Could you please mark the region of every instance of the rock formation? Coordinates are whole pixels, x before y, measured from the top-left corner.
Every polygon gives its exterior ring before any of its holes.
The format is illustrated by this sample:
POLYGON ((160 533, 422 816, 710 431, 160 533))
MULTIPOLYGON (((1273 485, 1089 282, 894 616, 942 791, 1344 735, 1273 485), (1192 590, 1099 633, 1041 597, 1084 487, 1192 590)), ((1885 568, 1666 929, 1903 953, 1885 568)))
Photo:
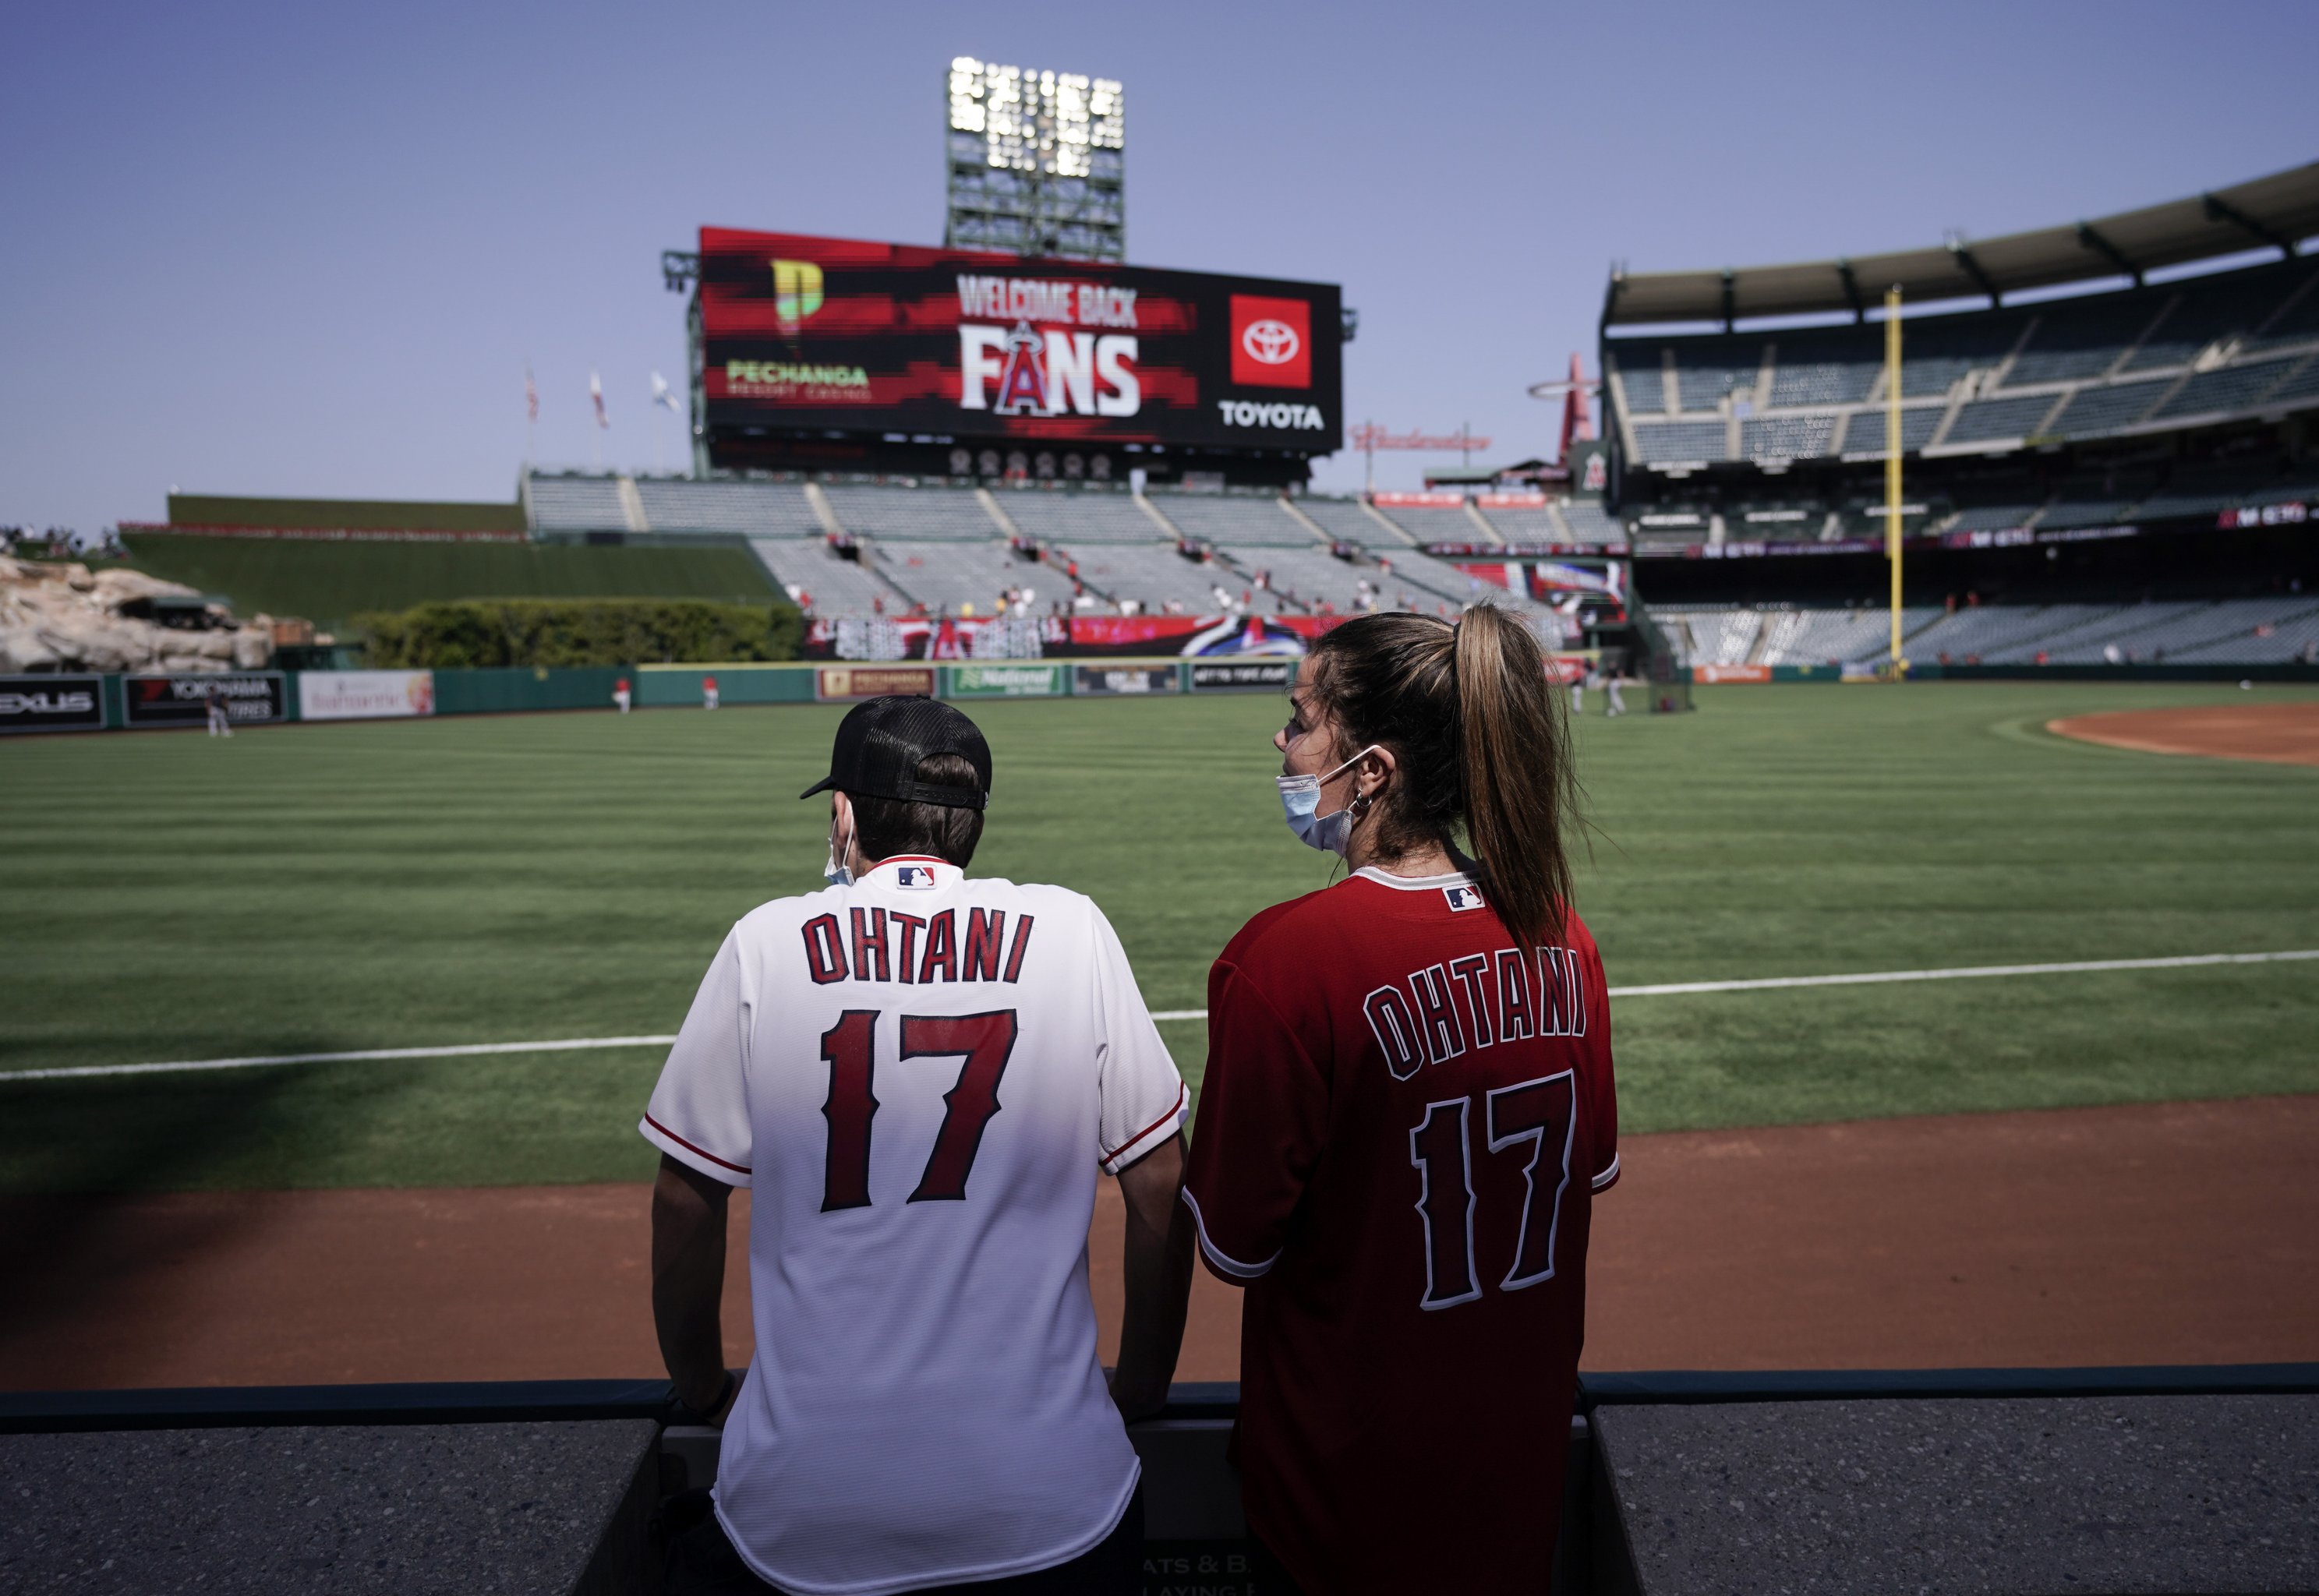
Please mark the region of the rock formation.
POLYGON ((194 589, 122 568, 92 572, 84 564, 39 563, 0 556, 0 673, 48 671, 208 672, 263 668, 273 656, 273 632, 268 617, 239 623, 224 605, 203 602, 194 589))

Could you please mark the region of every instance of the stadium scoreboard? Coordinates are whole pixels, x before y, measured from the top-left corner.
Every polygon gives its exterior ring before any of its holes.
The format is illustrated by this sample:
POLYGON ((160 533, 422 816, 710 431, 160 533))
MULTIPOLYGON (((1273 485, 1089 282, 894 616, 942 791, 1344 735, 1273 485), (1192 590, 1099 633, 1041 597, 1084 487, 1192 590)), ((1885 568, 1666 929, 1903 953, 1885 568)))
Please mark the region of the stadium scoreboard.
POLYGON ((703 228, 694 319, 698 418, 712 466, 821 463, 852 447, 867 460, 910 444, 938 452, 918 467, 965 474, 1107 477, 1134 464, 1170 476, 1210 455, 1303 461, 1338 448, 1342 434, 1340 292, 1339 286, 988 252, 703 228))

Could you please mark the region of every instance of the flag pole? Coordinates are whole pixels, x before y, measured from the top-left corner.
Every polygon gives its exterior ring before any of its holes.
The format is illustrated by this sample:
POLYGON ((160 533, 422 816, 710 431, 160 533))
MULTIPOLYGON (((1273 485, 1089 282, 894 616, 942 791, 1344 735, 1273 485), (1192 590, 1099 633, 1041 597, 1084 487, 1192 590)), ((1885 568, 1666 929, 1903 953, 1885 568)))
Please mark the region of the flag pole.
POLYGON ((1901 290, 1896 284, 1886 294, 1887 448, 1885 478, 1886 548, 1890 568, 1890 663, 1896 676, 1902 668, 1902 610, 1901 460, 1902 440, 1901 384, 1901 290))

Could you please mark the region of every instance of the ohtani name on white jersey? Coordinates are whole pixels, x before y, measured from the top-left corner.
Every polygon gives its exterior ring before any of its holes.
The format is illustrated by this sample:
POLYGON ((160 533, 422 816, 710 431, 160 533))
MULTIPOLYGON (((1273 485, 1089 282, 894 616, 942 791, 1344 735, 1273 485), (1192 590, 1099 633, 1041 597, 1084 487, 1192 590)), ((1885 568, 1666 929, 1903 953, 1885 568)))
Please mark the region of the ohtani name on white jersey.
POLYGON ((883 907, 851 907, 849 938, 834 913, 819 915, 800 927, 808 972, 814 984, 824 985, 847 980, 924 984, 976 981, 1017 983, 1036 919, 1032 914, 1016 913, 1011 943, 1007 942, 1007 910, 968 908, 962 933, 955 910, 944 909, 925 917, 883 907))
POLYGON ((1363 1001, 1364 1013, 1394 1078, 1406 1080, 1422 1066, 1440 1064, 1469 1050, 1537 1037, 1585 1035, 1586 1017, 1582 960, 1574 949, 1538 947, 1535 962, 1510 946, 1493 954, 1475 953, 1410 972, 1403 983, 1376 987, 1363 1001))

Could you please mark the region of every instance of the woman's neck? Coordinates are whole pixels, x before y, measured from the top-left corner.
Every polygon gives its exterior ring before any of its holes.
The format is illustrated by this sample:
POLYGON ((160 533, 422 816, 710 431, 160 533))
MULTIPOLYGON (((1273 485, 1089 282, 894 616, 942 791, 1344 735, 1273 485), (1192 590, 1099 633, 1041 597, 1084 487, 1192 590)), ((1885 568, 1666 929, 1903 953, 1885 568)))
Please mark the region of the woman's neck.
POLYGON ((1455 873, 1459 868, 1443 844, 1430 840, 1387 856, 1376 847, 1374 834, 1364 834, 1364 828, 1357 827, 1349 843, 1345 860, 1352 871, 1372 867, 1395 876, 1413 878, 1455 873))

